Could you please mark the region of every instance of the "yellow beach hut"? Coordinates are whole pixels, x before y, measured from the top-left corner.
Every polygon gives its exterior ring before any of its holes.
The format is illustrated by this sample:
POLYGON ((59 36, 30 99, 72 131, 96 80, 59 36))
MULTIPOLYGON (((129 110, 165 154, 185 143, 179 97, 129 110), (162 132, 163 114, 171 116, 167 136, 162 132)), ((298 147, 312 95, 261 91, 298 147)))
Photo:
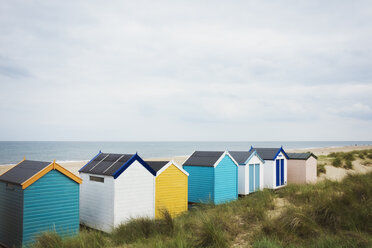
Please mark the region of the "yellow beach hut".
POLYGON ((189 174, 173 161, 145 161, 156 173, 155 184, 155 218, 162 218, 164 210, 166 210, 174 217, 180 214, 188 209, 188 176, 189 174))

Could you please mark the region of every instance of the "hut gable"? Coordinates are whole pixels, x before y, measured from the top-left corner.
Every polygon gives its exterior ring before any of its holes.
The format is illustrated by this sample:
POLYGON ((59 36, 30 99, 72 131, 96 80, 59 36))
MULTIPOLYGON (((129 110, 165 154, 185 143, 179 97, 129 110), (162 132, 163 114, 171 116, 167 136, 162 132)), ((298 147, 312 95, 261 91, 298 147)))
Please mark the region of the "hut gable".
POLYGON ((24 194, 23 229, 23 244, 26 245, 35 241, 35 236, 39 234, 40 230, 47 231, 55 231, 61 236, 68 236, 77 234, 79 229, 79 187, 77 187, 77 183, 67 177, 57 170, 51 170, 41 178, 25 189, 24 194))
POLYGON ((134 218, 143 217, 154 218, 155 210, 155 178, 154 174, 149 172, 139 161, 134 161, 125 169, 125 173, 122 173, 119 177, 114 180, 115 187, 114 192, 114 226, 116 227, 122 223, 134 218))
POLYGON ((65 169, 54 161, 53 163, 48 162, 27 160, 23 160, 18 164, 7 172, 0 176, 0 181, 2 181, 22 186, 22 189, 25 189, 34 183, 42 177, 52 170, 56 170, 77 183, 81 184, 82 180, 78 177, 72 173, 65 169))

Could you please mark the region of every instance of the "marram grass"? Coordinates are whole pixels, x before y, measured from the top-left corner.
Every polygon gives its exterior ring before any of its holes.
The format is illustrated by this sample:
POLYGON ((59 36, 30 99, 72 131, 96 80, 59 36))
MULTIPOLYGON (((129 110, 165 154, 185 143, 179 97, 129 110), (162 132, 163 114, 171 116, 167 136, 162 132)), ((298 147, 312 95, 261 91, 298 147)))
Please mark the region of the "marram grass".
POLYGON ((233 246, 242 247, 268 248, 287 247, 331 247, 372 247, 372 173, 361 175, 350 175, 340 182, 323 181, 313 185, 290 185, 277 191, 265 190, 240 198, 236 201, 220 205, 196 205, 186 213, 174 218, 165 212, 163 219, 153 220, 144 218, 134 219, 118 227, 111 234, 107 234, 89 229, 82 229, 78 236, 70 238, 62 238, 54 233, 45 233, 39 236, 33 247, 49 248, 54 247, 77 247, 81 248, 90 247, 176 247, 182 248, 201 247, 229 247, 233 246), (275 204, 279 198, 285 205, 280 207, 275 204))

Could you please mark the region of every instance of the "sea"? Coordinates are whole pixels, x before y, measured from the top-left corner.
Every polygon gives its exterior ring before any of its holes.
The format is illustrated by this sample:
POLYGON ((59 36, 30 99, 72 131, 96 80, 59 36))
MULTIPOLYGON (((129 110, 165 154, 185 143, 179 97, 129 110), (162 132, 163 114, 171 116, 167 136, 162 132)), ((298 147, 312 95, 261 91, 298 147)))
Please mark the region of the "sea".
POLYGON ((197 141, 151 142, 141 142, 137 141, 129 142, 91 142, 69 141, 0 141, 0 165, 12 164, 17 163, 25 157, 30 160, 51 161, 55 159, 57 162, 80 161, 89 160, 96 155, 99 151, 113 153, 138 153, 141 157, 148 158, 178 156, 190 155, 194 150, 236 150, 240 151, 249 150, 251 146, 256 147, 278 147, 283 146, 284 149, 299 149, 329 147, 354 146, 372 145, 372 141, 246 141, 242 142, 234 141, 220 141, 216 142, 202 141, 197 141))

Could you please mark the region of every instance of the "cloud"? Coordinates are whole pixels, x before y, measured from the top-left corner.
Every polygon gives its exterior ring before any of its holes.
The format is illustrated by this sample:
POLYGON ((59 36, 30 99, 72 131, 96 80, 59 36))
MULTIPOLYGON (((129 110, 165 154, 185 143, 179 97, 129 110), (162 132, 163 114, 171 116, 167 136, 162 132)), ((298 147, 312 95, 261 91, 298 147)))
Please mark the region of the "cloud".
POLYGON ((345 139, 372 139, 370 128, 371 123, 372 89, 372 38, 370 13, 372 5, 369 1, 306 2, 280 1, 263 2, 259 1, 186 1, 159 1, 113 2, 89 1, 48 2, 36 1, 7 1, 0 7, 0 86, 0 114, 6 121, 0 124, 0 140, 26 139, 33 140, 209 140, 336 139, 342 134, 345 139))
POLYGON ((330 108, 329 111, 333 113, 342 117, 349 117, 357 119, 368 120, 372 120, 372 110, 371 106, 365 105, 361 103, 352 104, 354 105, 338 108, 330 108))

